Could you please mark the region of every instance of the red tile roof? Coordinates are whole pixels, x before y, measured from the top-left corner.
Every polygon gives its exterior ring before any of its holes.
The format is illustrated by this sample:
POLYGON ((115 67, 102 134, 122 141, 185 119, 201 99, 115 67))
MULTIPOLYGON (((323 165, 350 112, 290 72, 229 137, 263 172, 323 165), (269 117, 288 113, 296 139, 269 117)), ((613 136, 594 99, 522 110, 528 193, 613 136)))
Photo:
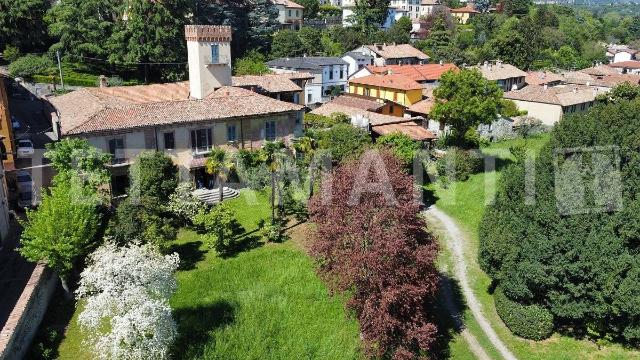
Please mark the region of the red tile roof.
POLYGON ((473 6, 468 4, 467 6, 459 8, 454 9, 450 9, 450 12, 453 13, 479 13, 479 11, 475 10, 473 6))
POLYGON ((376 44, 372 45, 366 45, 364 46, 384 59, 417 58, 421 60, 428 60, 429 56, 416 48, 409 44, 376 44))
POLYGON ((561 75, 546 71, 529 71, 525 77, 525 82, 529 85, 543 85, 552 83, 557 82, 562 82, 565 80, 561 75))
MULTIPOLYGON (((277 100, 238 87, 223 87, 210 94, 206 99, 200 100, 186 99, 164 101, 165 97, 178 97, 178 95, 159 94, 155 96, 148 95, 154 92, 144 87, 139 89, 145 96, 139 99, 123 89, 114 88, 82 89, 63 95, 49 98, 60 115, 62 135, 110 132, 115 131, 161 125, 166 125, 240 117, 246 117, 297 111, 301 110, 302 106, 277 100)), ((175 88, 176 84, 170 84, 166 89, 175 88)))
POLYGON ((636 69, 640 69, 640 61, 628 60, 630 61, 625 61, 608 64, 609 67, 616 68, 625 68, 636 69))
POLYGON ((455 71, 459 71, 459 68, 454 64, 446 63, 448 64, 433 64, 411 65, 398 65, 376 66, 368 65, 367 69, 375 74, 384 74, 388 73, 395 74, 402 74, 413 80, 418 82, 423 81, 435 81, 440 79, 440 78, 445 72, 450 70, 455 71))
POLYGON ((380 102, 373 98, 362 97, 351 94, 344 94, 335 98, 329 102, 331 103, 346 106, 357 108, 369 111, 376 111, 385 106, 384 102, 380 102))
POLYGON ((298 4, 290 0, 273 0, 274 4, 286 6, 284 7, 289 8, 293 8, 304 9, 304 6, 298 4))
POLYGON ((408 110, 411 112, 417 113, 425 115, 429 115, 435 103, 433 99, 424 99, 410 106, 409 106, 408 110))
POLYGON ((410 137, 414 140, 419 141, 432 140, 438 137, 430 131, 412 121, 407 121, 405 122, 401 122, 389 124, 380 125, 376 125, 372 126, 372 131, 380 135, 390 134, 395 132, 399 132, 406 135, 410 137))
POLYGON ((350 83, 355 84, 373 86, 406 91, 411 90, 420 90, 423 88, 420 84, 406 76, 401 74, 393 74, 389 75, 371 75, 359 78, 350 79, 350 83))

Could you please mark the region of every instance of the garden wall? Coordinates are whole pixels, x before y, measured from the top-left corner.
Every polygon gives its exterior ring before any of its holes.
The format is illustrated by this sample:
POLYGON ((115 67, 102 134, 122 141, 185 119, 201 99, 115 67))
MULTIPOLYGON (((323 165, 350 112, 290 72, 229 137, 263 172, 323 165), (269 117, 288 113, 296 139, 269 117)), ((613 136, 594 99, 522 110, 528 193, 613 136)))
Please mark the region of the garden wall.
POLYGON ((35 268, 29 280, 8 319, 4 327, 0 332, 0 360, 5 360, 22 359, 29 347, 31 342, 38 329, 52 296, 55 291, 57 284, 57 276, 43 264, 38 264, 35 268))

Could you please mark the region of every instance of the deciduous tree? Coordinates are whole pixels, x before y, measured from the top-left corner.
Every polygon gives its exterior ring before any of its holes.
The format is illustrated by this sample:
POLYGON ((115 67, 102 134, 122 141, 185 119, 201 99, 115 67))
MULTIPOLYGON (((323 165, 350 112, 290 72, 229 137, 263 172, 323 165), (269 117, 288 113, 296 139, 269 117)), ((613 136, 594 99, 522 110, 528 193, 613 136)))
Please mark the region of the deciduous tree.
POLYGON ((346 291, 353 296, 347 305, 355 311, 360 323, 361 332, 368 354, 378 357, 410 358, 421 352, 427 352, 433 344, 437 330, 430 306, 437 291, 439 278, 434 262, 437 254, 437 245, 434 237, 425 230, 426 224, 418 214, 420 206, 415 197, 412 177, 406 174, 401 162, 388 152, 369 151, 358 159, 347 163, 334 170, 331 175, 331 186, 324 186, 322 191, 312 198, 309 205, 312 221, 318 225, 311 252, 319 261, 321 274, 336 291, 346 291))
POLYGON ((168 359, 170 347, 177 335, 177 327, 172 317, 169 301, 177 286, 174 274, 179 264, 179 258, 177 254, 163 256, 152 245, 132 245, 119 248, 109 242, 95 251, 89 259, 88 265, 81 275, 80 285, 77 291, 77 298, 85 301, 83 309, 78 318, 79 324, 88 331, 88 343, 93 349, 93 354, 101 359, 168 359))

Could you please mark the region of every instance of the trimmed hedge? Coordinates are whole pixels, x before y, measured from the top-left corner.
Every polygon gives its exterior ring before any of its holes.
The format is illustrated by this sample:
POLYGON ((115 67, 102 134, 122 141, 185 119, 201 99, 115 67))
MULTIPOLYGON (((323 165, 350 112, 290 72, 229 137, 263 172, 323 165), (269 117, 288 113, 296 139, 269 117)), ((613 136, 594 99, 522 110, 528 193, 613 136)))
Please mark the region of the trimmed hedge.
POLYGON ((496 311, 502 320, 512 333, 525 339, 538 340, 542 340, 547 338, 553 333, 554 327, 553 315, 547 309, 537 305, 523 305, 510 299, 498 288, 494 291, 494 296, 496 311))

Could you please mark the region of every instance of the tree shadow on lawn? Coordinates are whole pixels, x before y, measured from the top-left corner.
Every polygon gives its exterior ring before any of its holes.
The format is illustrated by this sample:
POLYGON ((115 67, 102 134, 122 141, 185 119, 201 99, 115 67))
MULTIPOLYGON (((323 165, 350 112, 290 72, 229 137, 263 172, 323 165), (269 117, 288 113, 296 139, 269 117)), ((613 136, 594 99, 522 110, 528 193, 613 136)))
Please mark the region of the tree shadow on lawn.
POLYGON ((205 258, 206 251, 201 249, 203 243, 200 241, 195 241, 179 244, 174 244, 168 249, 167 253, 178 253, 180 259, 180 263, 179 270, 190 270, 194 269, 197 263, 201 261, 205 258))
POLYGON ((212 338, 210 332, 216 329, 233 323, 235 319, 236 306, 225 300, 218 300, 209 304, 203 304, 192 307, 175 309, 173 314, 178 326, 178 338, 174 344, 172 353, 176 359, 187 359, 200 358, 203 356, 205 347, 212 338))
POLYGON ((467 307, 460 287, 457 280, 447 275, 441 273, 440 288, 433 305, 433 309, 435 316, 435 320, 438 327, 438 335, 434 346, 431 353, 435 359, 449 359, 451 355, 449 346, 453 338, 464 329, 464 312, 467 307))

